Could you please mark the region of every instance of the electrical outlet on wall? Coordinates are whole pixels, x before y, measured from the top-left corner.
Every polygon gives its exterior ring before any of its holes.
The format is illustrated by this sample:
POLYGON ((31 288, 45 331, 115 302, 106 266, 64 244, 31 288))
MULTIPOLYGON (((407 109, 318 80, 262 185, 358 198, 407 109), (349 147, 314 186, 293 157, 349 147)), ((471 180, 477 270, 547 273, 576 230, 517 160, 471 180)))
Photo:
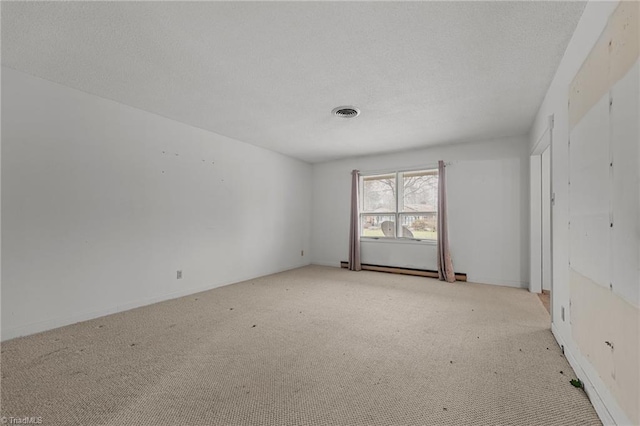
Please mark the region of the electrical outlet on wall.
POLYGON ((304 250, 301 250, 301 256, 304 256, 304 250))
POLYGON ((177 279, 182 279, 182 270, 177 270, 177 274, 176 275, 177 279))
POLYGON ((561 317, 562 321, 565 321, 565 307, 563 306, 561 306, 561 317))

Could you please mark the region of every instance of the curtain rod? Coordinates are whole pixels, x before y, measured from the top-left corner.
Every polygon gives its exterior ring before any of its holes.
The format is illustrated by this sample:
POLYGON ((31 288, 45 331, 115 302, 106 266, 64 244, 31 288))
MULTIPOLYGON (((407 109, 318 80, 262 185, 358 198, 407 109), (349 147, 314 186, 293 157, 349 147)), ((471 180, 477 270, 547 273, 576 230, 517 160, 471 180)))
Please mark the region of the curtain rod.
MULTIPOLYGON (((438 163, 431 163, 431 164, 415 166, 404 168, 400 167, 384 169, 359 171, 361 176, 385 174, 399 172, 409 172, 421 170, 432 170, 438 168, 438 163)), ((455 163, 448 161, 450 162, 445 161, 444 163, 446 167, 455 163)))

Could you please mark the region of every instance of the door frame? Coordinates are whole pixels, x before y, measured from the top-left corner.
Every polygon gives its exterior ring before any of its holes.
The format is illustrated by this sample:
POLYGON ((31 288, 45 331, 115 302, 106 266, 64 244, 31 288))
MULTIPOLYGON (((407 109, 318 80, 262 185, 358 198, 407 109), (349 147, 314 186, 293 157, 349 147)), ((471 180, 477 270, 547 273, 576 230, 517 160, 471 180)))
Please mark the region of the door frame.
MULTIPOLYGON (((549 197, 550 215, 549 239, 550 243, 550 281, 551 295, 553 295, 553 214, 555 202, 553 188, 553 139, 554 117, 552 114, 548 119, 548 125, 530 153, 530 274, 529 291, 533 293, 541 293, 543 276, 543 230, 542 221, 543 217, 542 204, 542 197, 549 197), (550 188, 550 193, 544 194, 542 188, 542 153, 550 147, 550 166, 549 170, 550 188)), ((551 296, 551 315, 553 321, 553 296, 551 296)))

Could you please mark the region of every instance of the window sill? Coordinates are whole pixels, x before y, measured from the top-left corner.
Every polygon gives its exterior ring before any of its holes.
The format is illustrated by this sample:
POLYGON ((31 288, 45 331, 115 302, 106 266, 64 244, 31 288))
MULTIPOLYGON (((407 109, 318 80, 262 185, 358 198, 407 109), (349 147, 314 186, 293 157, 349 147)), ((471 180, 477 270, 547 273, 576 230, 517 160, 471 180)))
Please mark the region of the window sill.
POLYGON ((428 240, 406 239, 388 238, 378 237, 380 238, 372 237, 360 237, 360 242, 384 243, 391 244, 403 244, 426 245, 430 245, 434 246, 438 244, 436 240, 428 240))

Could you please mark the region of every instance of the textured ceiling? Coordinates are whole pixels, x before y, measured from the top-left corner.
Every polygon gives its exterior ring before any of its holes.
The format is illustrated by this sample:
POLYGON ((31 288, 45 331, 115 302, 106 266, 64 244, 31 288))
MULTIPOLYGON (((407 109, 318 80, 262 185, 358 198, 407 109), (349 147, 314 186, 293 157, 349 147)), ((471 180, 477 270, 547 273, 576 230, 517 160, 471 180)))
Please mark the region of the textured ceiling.
POLYGON ((2 2, 2 65, 310 162, 442 144, 527 133, 584 7, 584 2, 285 2, 45 2, 2 2), (331 110, 338 105, 356 105, 363 113, 353 120, 330 116, 331 110))

